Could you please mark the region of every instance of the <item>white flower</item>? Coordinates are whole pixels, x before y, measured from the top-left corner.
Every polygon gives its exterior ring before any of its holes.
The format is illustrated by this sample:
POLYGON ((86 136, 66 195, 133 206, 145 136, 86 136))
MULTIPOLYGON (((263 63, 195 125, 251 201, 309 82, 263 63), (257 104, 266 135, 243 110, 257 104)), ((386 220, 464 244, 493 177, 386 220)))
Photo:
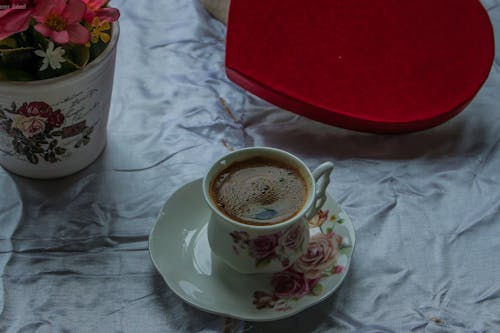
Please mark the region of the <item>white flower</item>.
POLYGON ((62 47, 58 47, 54 50, 54 44, 51 40, 46 51, 40 50, 36 50, 35 53, 38 56, 43 57, 43 63, 41 67, 40 66, 40 71, 43 71, 47 69, 49 65, 53 69, 59 69, 63 66, 60 64, 66 61, 63 57, 66 51, 62 47))
POLYGON ((36 116, 27 117, 22 115, 16 115, 13 121, 12 127, 20 130, 26 138, 30 138, 34 136, 44 132, 46 127, 45 121, 47 120, 42 117, 36 116))

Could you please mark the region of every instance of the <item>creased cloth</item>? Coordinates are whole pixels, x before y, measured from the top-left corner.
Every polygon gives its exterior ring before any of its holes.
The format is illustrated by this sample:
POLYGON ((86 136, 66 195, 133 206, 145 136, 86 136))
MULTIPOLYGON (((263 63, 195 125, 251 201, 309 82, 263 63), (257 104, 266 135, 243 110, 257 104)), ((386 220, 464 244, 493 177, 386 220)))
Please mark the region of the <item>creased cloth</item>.
MULTIPOLYGON (((224 72, 225 26, 207 13, 198 1, 157 0, 115 1, 121 12, 121 39, 119 43, 107 149, 97 161, 79 174, 58 180, 36 181, 18 177, 0 169, 0 332, 327 332, 468 332, 500 332, 500 45, 497 37, 497 55, 489 78, 470 106, 457 117, 436 128, 412 134, 391 136, 361 133, 328 126, 284 111, 241 90, 227 79, 224 72), (175 297, 155 269, 148 254, 148 235, 163 204, 182 185, 203 176, 209 165, 229 149, 249 146, 270 146, 284 149, 304 159, 312 169, 327 159, 335 163, 334 178, 328 190, 351 217, 357 232, 357 245, 347 279, 336 293, 320 304, 290 318, 270 323, 254 323, 227 319, 195 309, 175 297)), ((500 0, 483 0, 493 23, 496 36, 500 36, 500 0)))

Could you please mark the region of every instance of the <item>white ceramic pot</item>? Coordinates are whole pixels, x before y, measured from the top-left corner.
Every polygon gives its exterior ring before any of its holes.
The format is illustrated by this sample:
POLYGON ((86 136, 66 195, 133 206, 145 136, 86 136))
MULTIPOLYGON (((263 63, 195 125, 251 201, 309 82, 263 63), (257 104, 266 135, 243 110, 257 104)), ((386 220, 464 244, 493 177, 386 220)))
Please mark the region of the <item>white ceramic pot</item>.
POLYGON ((62 177, 76 172, 86 167, 98 158, 105 146, 107 127, 113 84, 116 49, 119 36, 119 24, 114 22, 111 40, 106 49, 93 61, 82 70, 59 77, 40 81, 22 82, 0 81, 0 164, 8 170, 16 174, 32 178, 44 179, 62 177))

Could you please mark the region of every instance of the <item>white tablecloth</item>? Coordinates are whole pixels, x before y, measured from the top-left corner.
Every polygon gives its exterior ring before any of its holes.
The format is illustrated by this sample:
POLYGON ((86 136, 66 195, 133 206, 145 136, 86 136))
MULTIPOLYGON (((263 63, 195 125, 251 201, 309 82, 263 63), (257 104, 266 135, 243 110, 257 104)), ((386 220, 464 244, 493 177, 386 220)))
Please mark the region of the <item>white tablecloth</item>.
MULTIPOLYGON (((122 13, 121 30, 107 148, 97 162, 78 174, 55 181, 35 181, 15 176, 0 168, 0 332, 224 332, 335 332, 500 332, 500 57, 496 57, 490 77, 470 106, 455 118, 436 128, 412 134, 389 136, 360 133, 328 126, 277 108, 241 90, 227 79, 224 72, 225 26, 211 17, 196 0, 116 1, 122 13), (287 150, 304 159, 311 168, 326 160, 335 162, 334 179, 328 190, 352 218, 358 238, 350 272, 341 288, 325 301, 291 318, 271 323, 247 323, 204 313, 184 303, 171 292, 153 266, 148 253, 148 235, 164 202, 183 184, 203 176, 209 165, 231 147, 239 148, 248 146, 271 146, 287 150), (226 103, 234 118, 225 110, 222 101, 226 103)), ((500 0, 484 0, 496 32, 500 34, 500 0)))

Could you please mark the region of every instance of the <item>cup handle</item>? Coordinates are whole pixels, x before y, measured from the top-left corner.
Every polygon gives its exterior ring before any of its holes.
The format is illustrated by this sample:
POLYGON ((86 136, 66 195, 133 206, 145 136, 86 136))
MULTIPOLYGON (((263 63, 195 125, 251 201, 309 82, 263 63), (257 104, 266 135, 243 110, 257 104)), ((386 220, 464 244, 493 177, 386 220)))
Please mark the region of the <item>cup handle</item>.
POLYGON ((319 210, 324 204, 326 200, 326 189, 330 182, 330 175, 333 169, 333 164, 330 162, 325 162, 316 168, 312 173, 313 177, 316 182, 316 191, 314 195, 314 199, 312 208, 306 215, 307 220, 314 217, 319 210))

